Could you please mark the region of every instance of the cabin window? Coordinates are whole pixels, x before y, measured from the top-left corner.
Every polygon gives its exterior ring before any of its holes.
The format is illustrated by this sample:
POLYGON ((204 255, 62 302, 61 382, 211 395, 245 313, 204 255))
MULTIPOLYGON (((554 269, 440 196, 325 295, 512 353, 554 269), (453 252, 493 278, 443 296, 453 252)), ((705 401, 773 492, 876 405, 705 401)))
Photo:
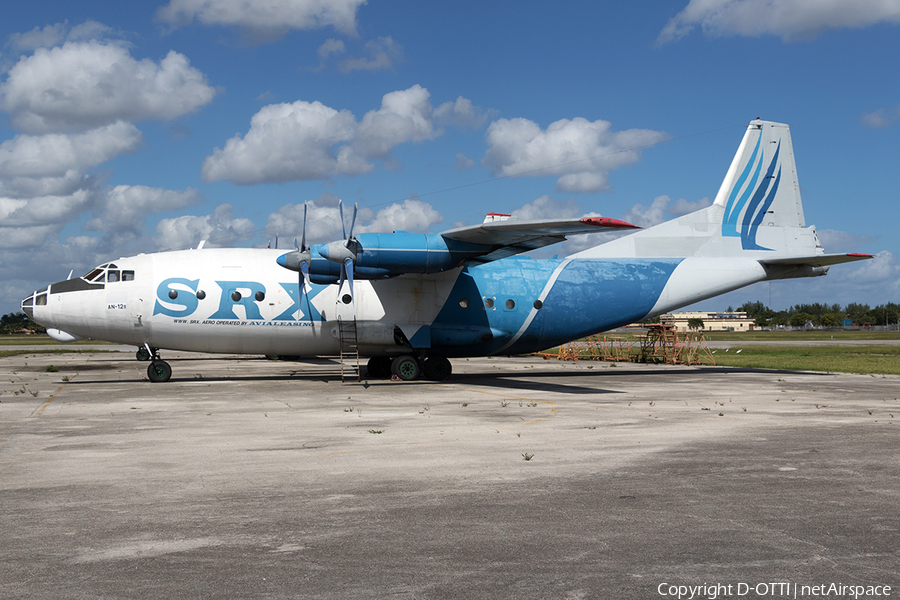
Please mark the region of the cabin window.
POLYGON ((506 308, 510 310, 514 309, 515 307, 515 301, 512 299, 508 299, 505 303, 506 308))
POLYGON ((541 309, 543 305, 542 301, 538 299, 534 301, 533 305, 535 309, 539 310, 541 309))
POLYGON ((168 293, 168 297, 173 300, 177 299, 178 295, 178 292, 175 290, 170 290, 168 293))
POLYGON ((206 295, 205 291, 201 290, 198 290, 196 294, 196 297, 200 300, 201 300, 205 299, 206 295))
POLYGON ((491 309, 494 307, 494 299, 492 298, 485 298, 484 301, 486 308, 491 309))
POLYGON ((460 307, 465 308, 469 307, 469 302, 468 298, 461 298, 459 302, 460 307))
POLYGON ((257 291, 254 296, 256 301, 258 302, 262 302, 265 298, 265 294, 261 291, 257 291))

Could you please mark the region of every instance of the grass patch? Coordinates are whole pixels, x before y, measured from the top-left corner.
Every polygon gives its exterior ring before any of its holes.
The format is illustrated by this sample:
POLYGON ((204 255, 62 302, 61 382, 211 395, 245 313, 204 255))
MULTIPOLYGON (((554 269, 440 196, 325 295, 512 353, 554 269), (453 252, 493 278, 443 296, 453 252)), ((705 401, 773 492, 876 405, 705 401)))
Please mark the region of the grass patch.
POLYGON ((900 346, 872 344, 874 345, 796 346, 734 346, 727 352, 719 349, 714 356, 717 365, 734 367, 856 373, 863 374, 900 374, 900 346), (735 352, 741 350, 740 355, 735 352))
MULTIPOLYGON (((15 334, 0 335, 0 345, 5 346, 27 345, 31 346, 42 345, 56 345, 60 343, 54 340, 45 334, 33 334, 29 335, 15 334)), ((66 344, 75 346, 80 345, 96 345, 113 344, 112 342, 108 342, 97 340, 92 340, 86 339, 66 344)))
POLYGON ((12 349, 0 350, 0 358, 2 358, 19 355, 44 354, 63 354, 80 353, 119 352, 115 350, 78 349, 59 348, 49 349, 24 349, 12 349))
POLYGON ((835 330, 786 330, 735 332, 712 332, 706 331, 702 332, 707 341, 789 341, 800 342, 804 341, 853 340, 869 340, 873 341, 886 340, 900 340, 900 331, 880 331, 860 329, 856 330, 849 330, 837 329, 835 330))

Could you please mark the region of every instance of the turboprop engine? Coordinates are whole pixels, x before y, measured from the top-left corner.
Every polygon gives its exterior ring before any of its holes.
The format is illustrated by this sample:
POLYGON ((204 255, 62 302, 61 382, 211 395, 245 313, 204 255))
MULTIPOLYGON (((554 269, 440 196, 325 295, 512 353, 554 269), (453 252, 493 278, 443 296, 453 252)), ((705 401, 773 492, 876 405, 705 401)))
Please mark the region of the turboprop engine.
POLYGON ((320 256, 336 264, 343 264, 347 259, 352 260, 355 268, 354 277, 361 279, 388 277, 406 273, 425 274, 437 273, 460 266, 466 259, 486 253, 492 247, 479 244, 473 244, 446 239, 440 234, 414 234, 399 231, 392 233, 375 233, 361 234, 347 242, 337 241, 322 245, 315 248, 320 256))

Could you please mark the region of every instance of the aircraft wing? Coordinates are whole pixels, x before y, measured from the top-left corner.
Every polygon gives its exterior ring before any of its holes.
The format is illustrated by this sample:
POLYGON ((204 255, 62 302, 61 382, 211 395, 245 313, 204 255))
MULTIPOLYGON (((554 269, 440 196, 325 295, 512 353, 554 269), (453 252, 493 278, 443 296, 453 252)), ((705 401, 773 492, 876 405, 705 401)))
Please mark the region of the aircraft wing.
POLYGON ((766 265, 805 266, 819 267, 874 258, 873 255, 857 253, 848 253, 844 254, 826 254, 804 257, 799 257, 775 259, 765 259, 758 261, 766 265))
POLYGON ((489 262, 566 240, 567 236, 613 230, 632 229, 639 229, 639 227, 621 220, 603 217, 588 217, 580 219, 516 220, 487 221, 480 224, 456 228, 440 233, 449 243, 453 241, 488 246, 492 248, 489 252, 470 259, 468 262, 489 262))

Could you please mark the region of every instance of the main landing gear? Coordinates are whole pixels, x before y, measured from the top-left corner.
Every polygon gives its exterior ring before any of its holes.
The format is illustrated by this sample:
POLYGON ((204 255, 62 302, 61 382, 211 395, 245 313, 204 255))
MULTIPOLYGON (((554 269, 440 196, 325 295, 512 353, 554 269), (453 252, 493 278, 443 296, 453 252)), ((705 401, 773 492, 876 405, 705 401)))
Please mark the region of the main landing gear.
POLYGON ((426 379, 434 381, 442 381, 448 378, 452 372, 452 366, 449 360, 442 356, 432 355, 423 359, 413 355, 401 355, 396 357, 380 356, 370 358, 367 364, 367 374, 370 379, 385 379, 395 376, 404 381, 413 380, 424 374, 426 379))
POLYGON ((147 374, 150 381, 155 383, 160 382, 166 382, 171 378, 172 370, 171 366, 160 358, 158 349, 150 347, 146 344, 137 350, 136 357, 138 361, 152 361, 147 370, 147 374))

